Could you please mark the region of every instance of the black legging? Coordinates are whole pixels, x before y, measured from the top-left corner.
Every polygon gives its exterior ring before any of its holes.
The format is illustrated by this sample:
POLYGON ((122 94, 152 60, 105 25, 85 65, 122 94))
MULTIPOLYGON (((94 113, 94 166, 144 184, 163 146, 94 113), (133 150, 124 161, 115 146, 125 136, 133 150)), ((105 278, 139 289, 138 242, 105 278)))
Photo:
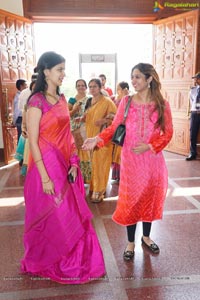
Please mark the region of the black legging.
MULTIPOLYGON (((133 242, 135 241, 135 237, 136 225, 138 224, 133 224, 135 225, 131 225, 127 226, 127 230, 128 240, 129 242, 133 242)), ((147 222, 143 222, 143 234, 144 236, 149 237, 151 229, 151 224, 153 223, 147 222)))

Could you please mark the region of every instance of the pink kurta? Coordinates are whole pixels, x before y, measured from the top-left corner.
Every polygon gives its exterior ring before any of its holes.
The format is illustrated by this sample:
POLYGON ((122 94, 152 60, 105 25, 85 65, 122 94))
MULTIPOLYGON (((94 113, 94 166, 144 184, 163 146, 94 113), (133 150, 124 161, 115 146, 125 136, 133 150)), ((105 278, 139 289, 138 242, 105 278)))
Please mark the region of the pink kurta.
MULTIPOLYGON (((122 225, 131 225, 141 221, 151 222, 154 220, 162 218, 164 202, 168 185, 168 174, 164 158, 161 151, 169 142, 172 136, 173 131, 171 113, 169 103, 165 100, 165 134, 159 128, 155 129, 154 126, 158 117, 157 111, 154 111, 154 102, 146 104, 139 104, 132 101, 126 121, 126 135, 121 156, 121 170, 119 191, 119 195, 116 209, 113 215, 113 220, 122 225), (135 154, 131 149, 136 146, 140 141, 151 145, 151 149, 141 154, 135 154)), ((128 100, 128 96, 123 98, 120 104, 116 115, 111 126, 98 136, 104 140, 98 144, 101 147, 110 140, 116 128, 123 120, 125 106, 128 100)))

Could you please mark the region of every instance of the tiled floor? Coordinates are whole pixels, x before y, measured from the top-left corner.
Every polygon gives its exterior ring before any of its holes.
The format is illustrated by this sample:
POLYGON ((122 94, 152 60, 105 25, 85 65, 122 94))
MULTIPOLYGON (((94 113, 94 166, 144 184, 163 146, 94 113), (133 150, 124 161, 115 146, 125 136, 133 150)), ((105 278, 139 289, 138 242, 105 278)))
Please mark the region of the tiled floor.
POLYGON ((23 247, 22 242, 24 213, 23 190, 23 177, 19 175, 19 169, 18 164, 0 169, 0 257, 1 261, 0 268, 0 300, 78 300, 141 300, 145 299, 164 300, 186 300, 200 299, 200 177, 200 160, 186 162, 185 157, 168 152, 164 152, 169 172, 169 188, 166 200, 163 220, 154 223, 152 229, 152 238, 159 244, 161 251, 159 255, 153 255, 141 246, 141 224, 137 227, 135 256, 133 262, 124 262, 122 256, 126 243, 126 232, 124 228, 112 222, 111 217, 116 204, 118 186, 109 184, 107 190, 106 198, 103 203, 95 204, 88 203, 94 215, 93 221, 103 250, 106 266, 107 274, 106 278, 83 285, 62 285, 49 281, 19 274, 19 261, 23 254, 23 247))

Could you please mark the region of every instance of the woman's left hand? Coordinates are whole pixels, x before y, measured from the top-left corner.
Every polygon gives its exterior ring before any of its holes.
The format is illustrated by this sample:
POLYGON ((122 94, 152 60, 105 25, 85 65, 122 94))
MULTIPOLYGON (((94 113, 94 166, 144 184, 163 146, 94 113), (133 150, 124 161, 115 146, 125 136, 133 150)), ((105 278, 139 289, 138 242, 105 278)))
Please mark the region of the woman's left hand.
POLYGON ((77 167, 75 166, 71 166, 70 171, 69 169, 68 175, 71 173, 75 182, 77 175, 77 167))
POLYGON ((140 154, 145 152, 149 150, 150 148, 148 144, 142 143, 138 143, 135 147, 131 149, 135 154, 140 154))

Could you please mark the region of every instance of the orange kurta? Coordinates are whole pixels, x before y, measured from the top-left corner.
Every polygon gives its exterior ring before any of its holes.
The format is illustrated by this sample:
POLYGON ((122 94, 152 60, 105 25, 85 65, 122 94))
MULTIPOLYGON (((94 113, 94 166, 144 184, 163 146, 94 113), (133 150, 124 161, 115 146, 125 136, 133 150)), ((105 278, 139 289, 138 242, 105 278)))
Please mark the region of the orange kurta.
MULTIPOLYGON (((112 159, 112 154, 113 146, 110 141, 105 147, 100 149, 96 149, 91 153, 92 169, 92 176, 90 186, 90 190, 94 192, 101 192, 106 190, 112 159)), ((95 125, 95 122, 106 117, 108 114, 113 113, 115 114, 117 109, 114 103, 108 98, 102 95, 102 96, 98 102, 90 107, 87 111, 86 118, 86 130, 88 138, 93 137, 99 134, 101 129, 100 127, 95 125)))
MULTIPOLYGON (((139 104, 132 101, 126 121, 126 135, 121 156, 119 195, 116 209, 113 215, 113 220, 122 225, 131 225, 141 221, 151 222, 154 220, 162 218, 164 202, 168 185, 168 174, 164 158, 161 150, 168 144, 172 136, 173 130, 171 113, 169 103, 165 100, 165 132, 163 133, 159 128, 155 129, 155 124, 158 117, 157 111, 154 111, 154 102, 146 104, 139 104), (140 142, 143 142, 151 145, 151 149, 141 154, 136 154, 130 150, 140 142)), ((104 140, 98 146, 102 146, 110 140, 117 126, 122 122, 126 103, 129 97, 125 97, 121 102, 112 125, 98 136, 104 140)))

